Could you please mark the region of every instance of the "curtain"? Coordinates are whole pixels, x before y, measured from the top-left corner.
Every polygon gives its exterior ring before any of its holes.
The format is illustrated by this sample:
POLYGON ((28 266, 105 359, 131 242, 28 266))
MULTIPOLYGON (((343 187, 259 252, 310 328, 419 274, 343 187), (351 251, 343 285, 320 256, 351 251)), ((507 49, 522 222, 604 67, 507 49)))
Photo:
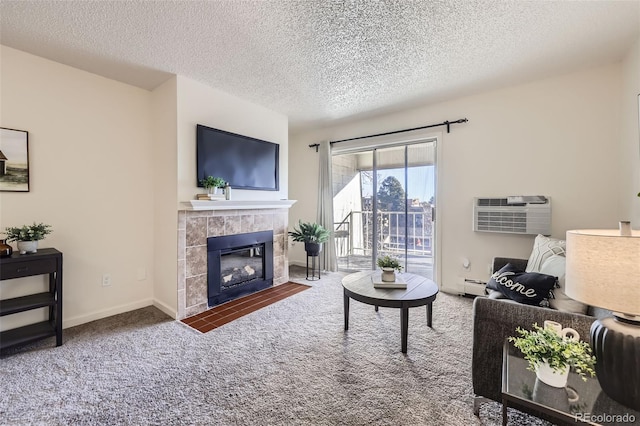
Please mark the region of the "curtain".
POLYGON ((333 218, 333 196, 332 173, 331 145, 329 141, 322 141, 319 145, 319 177, 317 222, 331 232, 329 239, 324 245, 323 251, 319 254, 320 265, 327 271, 337 271, 337 264, 334 235, 333 234, 334 229, 333 218))

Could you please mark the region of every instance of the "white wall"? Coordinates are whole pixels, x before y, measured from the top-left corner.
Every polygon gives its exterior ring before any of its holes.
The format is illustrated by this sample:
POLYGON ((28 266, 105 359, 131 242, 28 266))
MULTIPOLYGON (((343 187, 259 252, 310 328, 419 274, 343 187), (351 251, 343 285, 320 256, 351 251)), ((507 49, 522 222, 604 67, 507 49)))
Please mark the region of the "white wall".
POLYGON ((181 202, 193 199, 197 193, 204 191, 196 186, 196 125, 201 124, 280 144, 280 191, 254 191, 233 189, 232 198, 238 200, 286 199, 288 195, 288 144, 287 117, 258 105, 246 101, 182 76, 176 76, 154 90, 151 95, 153 131, 152 153, 154 162, 155 222, 154 304, 171 316, 176 317, 178 304, 178 283, 185 280, 178 280, 178 274, 184 272, 184 259, 178 259, 178 210, 181 202))
POLYGON ((631 221, 634 229, 640 229, 640 197, 635 196, 640 192, 640 108, 638 104, 640 100, 640 37, 623 62, 621 133, 620 165, 622 174, 620 184, 620 191, 621 217, 631 221))
MULTIPOLYGON (((64 253, 63 323, 67 327, 150 304, 153 296, 153 187, 149 92, 0 45, 1 126, 28 131, 31 181, 29 193, 0 192, 0 228, 40 222, 52 224, 54 232, 40 243, 40 247, 55 247, 64 253), (101 282, 104 272, 112 275, 112 287, 102 287, 101 282), (142 271, 147 276, 144 280, 137 280, 142 271)), ((16 297, 45 285, 43 277, 0 282, 1 298, 16 297)), ((44 310, 2 317, 0 328, 7 329, 45 317, 44 310)))
POLYGON ((194 199, 196 194, 204 192, 203 188, 197 188, 196 167, 196 125, 201 124, 211 127, 279 144, 280 148, 279 174, 280 182, 279 191, 262 191, 233 189, 232 198, 238 200, 275 200, 288 198, 288 118, 281 114, 184 77, 178 75, 178 130, 178 200, 183 201, 194 199))
MULTIPOLYGON (((441 237, 439 281, 444 290, 458 292, 461 277, 486 279, 491 258, 497 255, 528 257, 534 236, 476 233, 472 231, 472 199, 477 196, 489 197, 522 194, 539 194, 551 196, 553 201, 553 236, 562 238, 568 229, 587 227, 616 227, 620 216, 617 187, 620 180, 619 161, 621 64, 615 64, 603 67, 526 84, 339 126, 290 134, 290 175, 306 179, 291 179, 290 196, 300 201, 291 209, 290 222, 316 219, 318 154, 306 145, 325 139, 334 140, 407 128, 466 117, 470 122, 453 126, 450 135, 443 131, 438 144, 438 229, 441 237), (471 260, 470 270, 464 270, 461 263, 463 256, 471 260)), ((292 262, 304 261, 304 251, 296 246, 290 252, 292 262)))
POLYGON ((177 150, 177 77, 173 77, 153 91, 151 95, 152 111, 152 155, 154 166, 153 174, 154 208, 154 304, 168 314, 175 317, 177 310, 177 274, 179 269, 177 263, 177 227, 178 215, 175 207, 178 199, 177 180, 178 161, 177 150))
MULTIPOLYGON (((1 55, 1 126, 29 131, 31 189, 29 193, 0 192, 0 229, 38 221, 52 224, 54 233, 41 242, 41 247, 57 247, 64 255, 64 328, 152 304, 175 316, 177 308, 178 263, 177 254, 178 204, 200 192, 195 183, 195 128, 198 123, 266 140, 280 144, 280 191, 233 191, 234 199, 288 199, 288 122, 285 116, 183 77, 176 76, 150 92, 2 46, 1 55), (112 275, 112 287, 102 287, 102 276, 105 272, 112 275)), ((1 299, 44 290, 44 277, 0 282, 1 299)), ((7 329, 45 319, 45 309, 1 318, 0 329, 7 329)))

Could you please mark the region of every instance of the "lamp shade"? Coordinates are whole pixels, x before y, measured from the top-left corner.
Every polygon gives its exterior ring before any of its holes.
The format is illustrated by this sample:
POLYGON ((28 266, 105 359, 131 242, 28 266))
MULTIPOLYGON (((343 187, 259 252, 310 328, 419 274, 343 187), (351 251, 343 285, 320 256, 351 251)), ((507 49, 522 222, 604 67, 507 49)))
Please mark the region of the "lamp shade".
POLYGON ((586 304, 633 316, 640 316, 640 231, 632 231, 630 235, 620 235, 620 230, 572 230, 566 232, 566 260, 565 293, 570 297, 586 304))

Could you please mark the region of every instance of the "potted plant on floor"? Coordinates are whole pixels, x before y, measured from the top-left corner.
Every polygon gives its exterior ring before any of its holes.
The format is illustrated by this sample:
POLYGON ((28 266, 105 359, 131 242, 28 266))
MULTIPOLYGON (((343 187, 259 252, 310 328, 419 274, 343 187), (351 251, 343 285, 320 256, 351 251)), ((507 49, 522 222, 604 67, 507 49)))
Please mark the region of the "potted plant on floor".
POLYGON ((223 178, 219 177, 208 176, 200 181, 200 184, 207 189, 210 195, 216 193, 219 188, 224 188, 226 183, 226 182, 223 178))
POLYGON ((288 233, 292 238, 293 241, 305 243, 305 250, 308 256, 318 256, 322 249, 322 244, 328 240, 330 233, 328 230, 318 223, 304 222, 299 221, 298 226, 288 233))
POLYGON ((7 237, 6 241, 10 242, 13 241, 17 241, 17 246, 20 254, 33 253, 37 253, 38 241, 44 239, 46 235, 52 233, 51 226, 43 223, 36 224, 34 221, 33 225, 24 225, 21 227, 7 227, 5 231, 7 237))
POLYGON ((532 330, 527 330, 520 327, 516 329, 520 337, 509 337, 509 341, 525 355, 525 359, 529 362, 529 369, 536 372, 537 378, 548 385, 561 388, 566 386, 569 371, 572 366, 575 372, 585 381, 587 374, 594 376, 595 358, 592 354, 590 345, 583 341, 567 336, 563 337, 556 330, 549 328, 541 328, 535 323, 532 330))
POLYGON ((396 278, 395 271, 401 272, 402 267, 397 259, 387 255, 377 259, 377 264, 382 270, 381 279, 385 282, 395 282, 396 278))

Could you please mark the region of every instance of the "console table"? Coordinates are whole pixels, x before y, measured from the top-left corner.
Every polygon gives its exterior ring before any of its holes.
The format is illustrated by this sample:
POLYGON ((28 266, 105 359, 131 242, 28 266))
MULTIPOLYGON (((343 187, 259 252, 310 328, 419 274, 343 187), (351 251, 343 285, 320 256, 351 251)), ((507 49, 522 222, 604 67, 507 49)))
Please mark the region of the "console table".
POLYGON ((8 299, 0 300, 0 316, 10 315, 35 309, 49 307, 49 316, 48 320, 0 332, 0 350, 46 338, 56 335, 56 346, 62 345, 62 253, 53 248, 39 249, 36 253, 20 255, 16 250, 12 256, 0 259, 0 280, 7 280, 31 276, 44 275, 49 275, 49 291, 8 299))

